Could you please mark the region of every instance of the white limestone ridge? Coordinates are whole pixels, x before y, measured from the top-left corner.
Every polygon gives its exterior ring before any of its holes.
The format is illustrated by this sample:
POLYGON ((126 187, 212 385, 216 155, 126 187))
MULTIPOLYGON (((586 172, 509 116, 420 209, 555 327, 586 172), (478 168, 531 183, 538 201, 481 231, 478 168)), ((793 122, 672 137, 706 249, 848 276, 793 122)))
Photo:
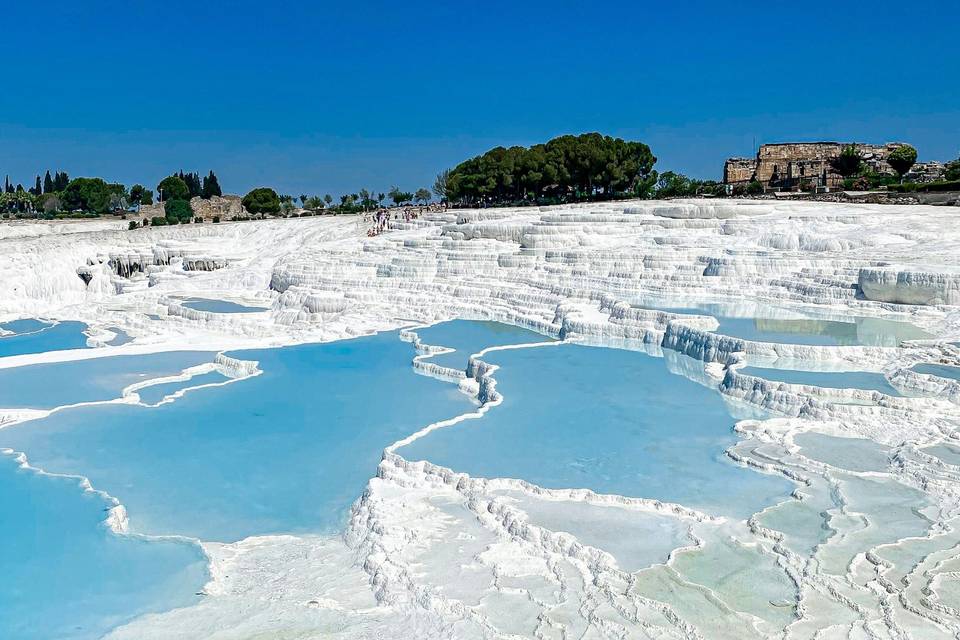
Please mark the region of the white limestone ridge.
MULTIPOLYGON (((960 636, 960 468, 929 449, 958 439, 960 383, 911 371, 920 362, 960 363, 960 260, 960 225, 952 208, 756 201, 693 200, 449 211, 391 224, 386 234, 369 239, 362 219, 352 216, 162 227, 127 231, 115 223, 0 225, 0 320, 27 317, 83 320, 96 336, 117 327, 135 339, 128 345, 0 359, 0 366, 189 348, 221 350, 343 338, 404 327, 416 371, 454 381, 478 400, 475 412, 418 429, 388 449, 353 512, 344 538, 262 536, 227 545, 204 543, 212 567, 206 598, 196 606, 141 618, 113 632, 113 638, 388 637, 455 638, 947 638, 960 636), (739 442, 726 453, 734 462, 796 481, 795 495, 744 522, 709 517, 688 507, 571 488, 551 491, 517 480, 472 478, 456 470, 404 459, 395 449, 406 442, 497 410, 496 370, 477 353, 463 372, 429 362, 444 346, 422 344, 414 327, 455 318, 500 320, 568 341, 636 349, 665 359, 669 370, 716 389, 737 411, 758 407, 783 417, 738 423, 739 442), (715 318, 633 307, 642 294, 726 300, 747 310, 761 302, 841 320, 850 315, 910 320, 936 338, 883 346, 819 346, 772 344, 719 335, 715 318), (742 373, 743 366, 781 361, 835 369, 881 372, 909 397, 772 382, 742 373), (890 462, 883 470, 842 468, 800 441, 810 433, 871 440, 890 462), (653 522, 682 531, 685 540, 662 562, 632 571, 633 555, 601 533, 640 540, 657 538, 653 522), (228 299, 269 308, 256 313, 214 314, 183 307, 188 296, 228 299), (553 530, 542 519, 571 513, 568 531, 553 530), (793 525, 806 517, 822 523, 812 531, 793 525), (914 519, 929 524, 925 533, 913 534, 914 519)), ((223 358, 176 379, 215 369, 234 380, 257 374, 256 365, 223 358)), ((127 514, 116 504, 110 525, 123 531, 127 514)), ((6 419, 37 417, 24 411, 6 419)))

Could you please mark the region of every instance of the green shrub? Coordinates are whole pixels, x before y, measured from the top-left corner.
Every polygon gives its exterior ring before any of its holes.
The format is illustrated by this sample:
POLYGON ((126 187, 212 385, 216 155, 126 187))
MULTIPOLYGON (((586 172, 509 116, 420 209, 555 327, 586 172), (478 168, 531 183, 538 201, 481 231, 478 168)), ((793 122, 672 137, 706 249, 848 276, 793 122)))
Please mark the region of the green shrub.
POLYGON ((944 178, 948 181, 953 181, 960 180, 960 158, 957 159, 946 164, 944 178))
POLYGON ((151 226, 167 226, 168 222, 166 217, 159 216, 151 217, 151 226))
POLYGON ((242 200, 242 204, 247 211, 253 214, 274 214, 280 212, 280 200, 278 195, 273 189, 262 187, 251 190, 242 200))
POLYGON ((219 215, 215 215, 214 217, 213 215, 212 222, 215 223, 220 223, 220 217, 219 215))
POLYGON ((164 204, 164 212, 168 220, 175 224, 172 220, 176 220, 179 223, 188 223, 192 218, 194 213, 189 201, 182 199, 166 200, 164 204))
POLYGON ((955 191, 960 191, 960 180, 954 180, 952 181, 941 181, 929 183, 906 183, 898 185, 889 185, 887 190, 901 193, 924 192, 955 191))
POLYGON ((130 220, 128 226, 128 230, 134 230, 138 228, 139 226, 138 222, 135 220, 130 220))

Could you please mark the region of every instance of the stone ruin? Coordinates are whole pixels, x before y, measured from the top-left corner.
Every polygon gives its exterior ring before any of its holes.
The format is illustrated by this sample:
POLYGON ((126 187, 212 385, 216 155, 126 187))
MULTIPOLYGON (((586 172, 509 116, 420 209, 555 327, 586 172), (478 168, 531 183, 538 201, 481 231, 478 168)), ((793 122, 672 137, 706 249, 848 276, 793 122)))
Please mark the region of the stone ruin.
POLYGON ((756 180, 762 183, 765 188, 775 190, 792 190, 798 188, 820 187, 843 188, 843 177, 833 171, 830 161, 840 155, 844 148, 853 144, 860 154, 865 165, 873 172, 892 175, 896 174, 886 161, 890 153, 905 143, 889 143, 882 145, 830 142, 798 142, 761 145, 755 158, 733 157, 725 160, 723 180, 725 184, 740 184, 756 180))

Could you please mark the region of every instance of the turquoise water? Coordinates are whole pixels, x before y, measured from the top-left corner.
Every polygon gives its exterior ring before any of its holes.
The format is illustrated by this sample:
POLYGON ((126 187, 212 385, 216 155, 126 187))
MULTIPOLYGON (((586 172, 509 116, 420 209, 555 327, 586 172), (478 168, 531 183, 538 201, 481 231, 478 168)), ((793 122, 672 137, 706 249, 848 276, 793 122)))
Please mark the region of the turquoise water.
POLYGON ((936 376, 960 381, 960 367, 929 363, 923 363, 913 366, 912 370, 918 373, 936 376))
POLYGON ((37 332, 50 327, 53 324, 34 319, 19 319, 0 324, 0 329, 20 335, 37 332))
POLYGON ((199 298, 188 298, 183 301, 182 306, 196 310, 214 313, 237 313, 258 312, 267 310, 267 307, 249 306, 229 301, 213 299, 199 298))
POLYGON ((152 378, 176 374, 188 367, 213 360, 214 354, 209 352, 170 352, 154 354, 131 356, 118 356, 85 360, 32 365, 14 368, 0 369, 0 408, 25 408, 46 409, 82 402, 109 400, 120 397, 123 388, 137 382, 152 378))
MULTIPOLYGON (((709 315, 715 317, 719 324, 716 333, 761 342, 786 343, 831 346, 843 345, 896 346, 904 340, 932 338, 932 336, 911 323, 851 315, 848 321, 827 320, 813 316, 783 319, 777 317, 785 315, 784 309, 764 304, 750 304, 743 313, 734 304, 701 302, 645 296, 638 299, 638 306, 677 313, 709 315)), ((803 315, 792 310, 793 315, 803 315)))
POLYGON ((490 410, 482 420, 467 421, 452 428, 438 430, 398 451, 409 460, 426 460, 477 476, 519 478, 549 488, 588 488, 598 492, 673 501, 713 513, 746 517, 790 493, 793 483, 735 465, 723 453, 738 440, 732 430, 734 423, 718 392, 667 372, 662 360, 636 352, 571 345, 493 352, 483 359, 503 367, 497 371, 498 389, 505 397, 503 404, 490 410))
POLYGON ((0 637, 12 640, 92 639, 139 614, 189 605, 199 601, 195 594, 206 581, 206 560, 195 545, 183 542, 153 541, 114 535, 103 523, 109 504, 100 496, 82 490, 75 479, 47 477, 19 468, 11 456, 1 456, 0 465, 0 637))
POLYGON ((82 332, 88 327, 80 322, 68 321, 60 322, 46 328, 37 328, 36 321, 14 321, 14 323, 30 323, 17 325, 21 327, 28 327, 27 331, 16 335, 0 337, 0 357, 39 353, 50 351, 83 348, 87 347, 87 336, 82 332))
POLYGON ((755 376, 768 380, 793 384, 808 385, 826 388, 847 389, 856 389, 878 391, 890 396, 901 396, 900 392, 889 383, 883 374, 875 372, 854 371, 838 372, 810 371, 754 367, 745 367, 739 371, 745 375, 755 376))
POLYGON ((489 346, 519 344, 537 342, 553 341, 553 339, 529 330, 497 322, 455 320, 416 330, 422 342, 432 345, 438 345, 456 349, 452 352, 432 356, 429 361, 441 366, 462 370, 466 369, 469 357, 489 346))
POLYGON ((133 530, 154 534, 180 534, 216 541, 233 541, 252 535, 282 532, 334 532, 342 526, 351 503, 360 496, 368 479, 374 475, 384 447, 426 424, 471 410, 473 404, 452 385, 411 372, 412 349, 393 332, 344 342, 232 353, 235 357, 260 361, 263 375, 217 388, 189 392, 176 401, 153 409, 134 405, 106 405, 71 409, 42 420, 0 430, 0 445, 27 452, 34 465, 54 472, 82 474, 127 506, 133 530))
POLYGON ((182 389, 215 383, 221 383, 230 379, 217 371, 212 371, 207 373, 196 375, 187 380, 156 384, 138 390, 137 392, 142 403, 147 404, 155 404, 163 400, 166 396, 171 395, 182 389))

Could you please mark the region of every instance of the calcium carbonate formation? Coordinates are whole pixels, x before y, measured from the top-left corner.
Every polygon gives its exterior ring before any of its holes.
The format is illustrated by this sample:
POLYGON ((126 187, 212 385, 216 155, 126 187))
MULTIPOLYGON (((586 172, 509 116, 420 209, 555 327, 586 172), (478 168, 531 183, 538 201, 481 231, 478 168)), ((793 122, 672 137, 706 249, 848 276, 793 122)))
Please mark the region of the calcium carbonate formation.
MULTIPOLYGON (((362 217, 324 217, 127 230, 118 223, 0 225, 0 320, 33 317, 86 321, 93 335, 116 328, 135 339, 129 345, 3 358, 0 366, 191 348, 220 350, 334 340, 405 326, 415 370, 454 381, 479 400, 476 411, 439 424, 412 426, 410 436, 388 448, 341 537, 265 536, 228 544, 203 543, 212 576, 197 606, 141 618, 112 632, 112 638, 810 638, 957 638, 960 634, 960 460, 944 454, 960 423, 960 382, 911 370, 920 362, 960 365, 960 220, 954 208, 759 201, 691 200, 450 211, 390 223, 386 233, 369 238, 362 217), (707 515, 684 505, 597 493, 578 487, 551 491, 517 479, 479 478, 398 454, 400 445, 497 410, 496 369, 475 353, 465 371, 436 366, 426 357, 445 349, 420 340, 416 327, 454 318, 500 320, 564 340, 639 350, 666 359, 669 369, 717 390, 734 407, 763 407, 777 418, 738 422, 739 443, 725 453, 738 464, 791 479, 797 487, 790 498, 743 521, 707 515), (761 303, 841 321, 852 315, 910 320, 934 338, 874 346, 775 344, 722 335, 714 317, 638 307, 634 301, 644 294, 725 301, 745 312, 761 303), (880 372, 904 394, 895 398, 879 392, 771 382, 742 370, 784 362, 834 370, 880 372), (673 528, 680 541, 665 562, 646 566, 616 543, 619 537, 659 544, 652 522, 673 528), (267 311, 223 314, 186 308, 184 299, 203 296, 265 307, 267 311)), ((215 369, 234 381, 259 373, 256 364, 225 357, 173 380, 215 369)), ((0 425, 41 417, 42 412, 0 411, 0 425)), ((110 515, 118 532, 127 525, 119 503, 110 515)), ((557 348, 557 342, 508 348, 557 348)))

